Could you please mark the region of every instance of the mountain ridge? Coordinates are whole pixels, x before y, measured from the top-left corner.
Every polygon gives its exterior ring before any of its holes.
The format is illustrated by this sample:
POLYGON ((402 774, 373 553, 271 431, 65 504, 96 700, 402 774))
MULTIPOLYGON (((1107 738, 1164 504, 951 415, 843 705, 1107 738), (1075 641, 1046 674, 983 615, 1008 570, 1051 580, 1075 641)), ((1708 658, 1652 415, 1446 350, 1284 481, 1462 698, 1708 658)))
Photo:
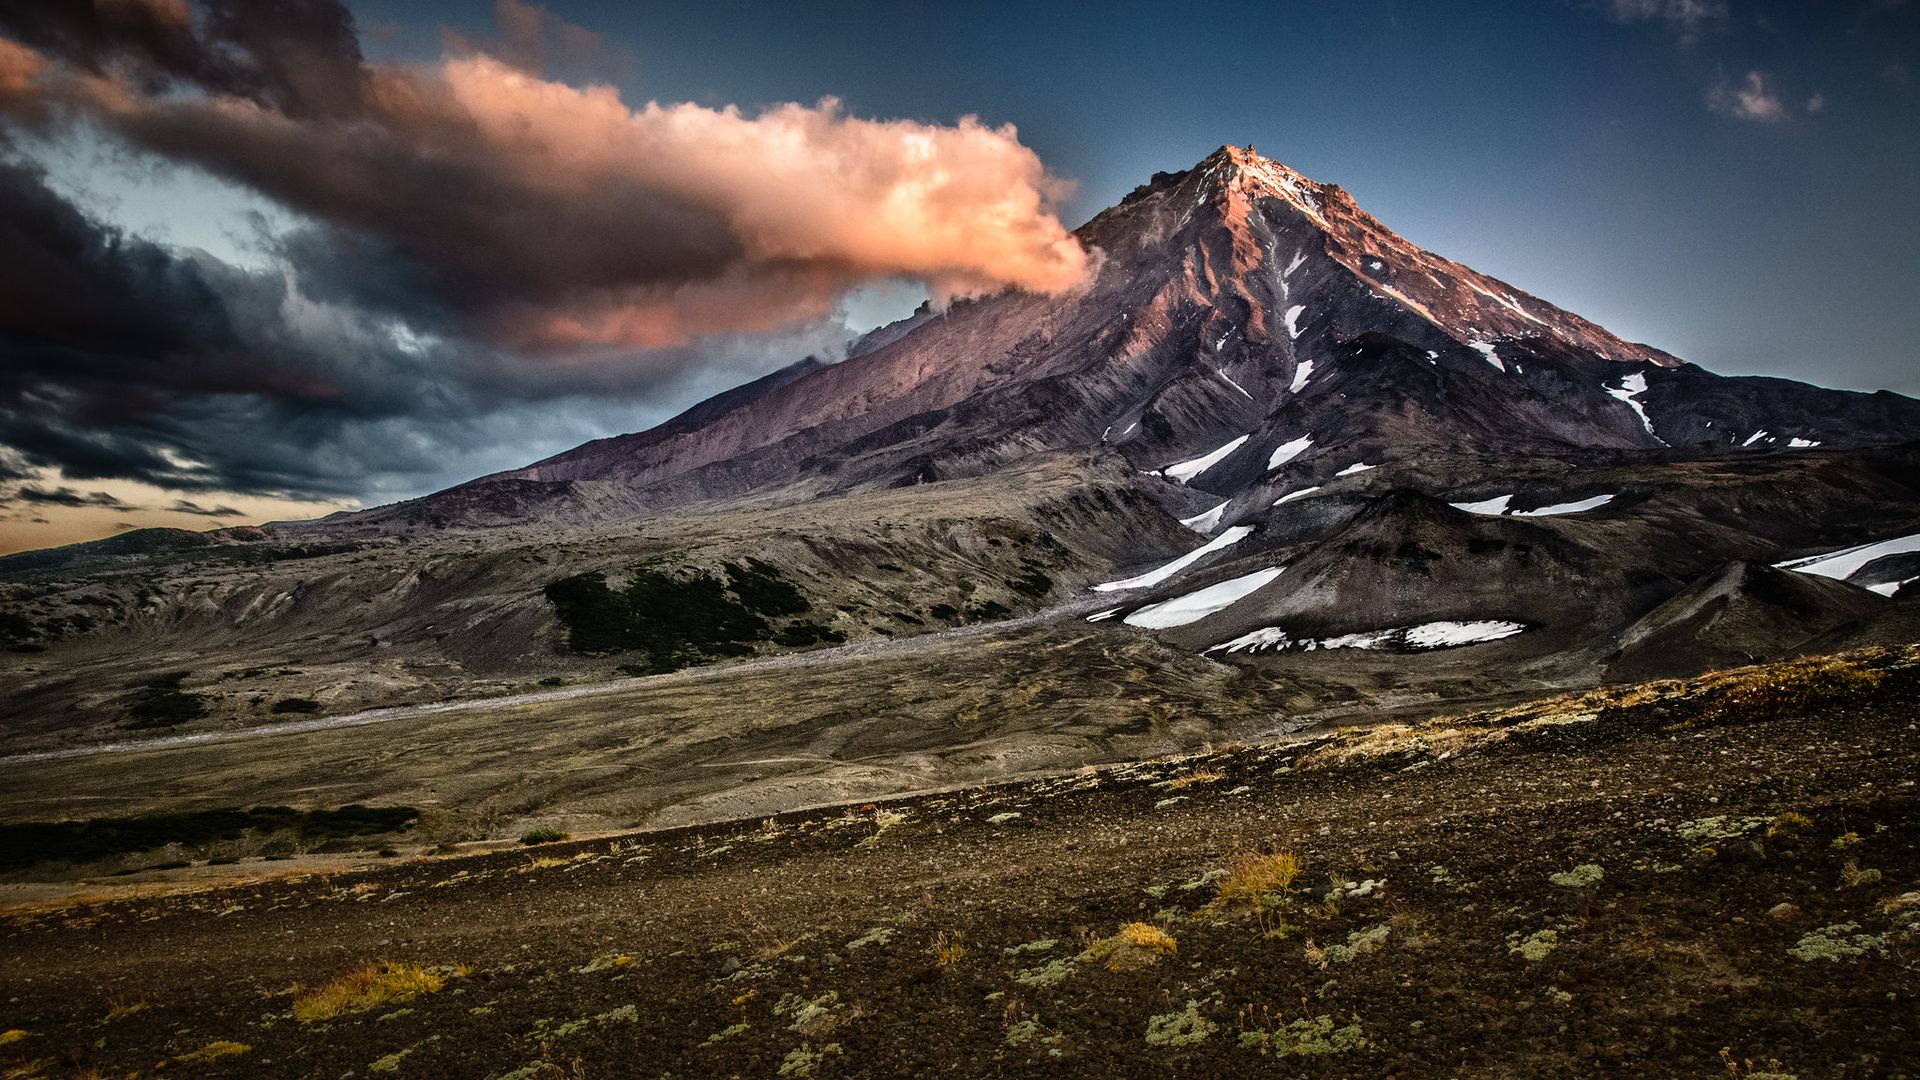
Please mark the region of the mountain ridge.
POLYGON ((1778 383, 1728 382, 1655 347, 1626 342, 1588 320, 1407 242, 1363 210, 1338 185, 1317 183, 1248 149, 1225 145, 1187 171, 1159 174, 1075 231, 1101 264, 1093 281, 1060 299, 1009 291, 925 311, 870 333, 842 362, 786 369, 703 403, 659 426, 590 443, 436 495, 355 515, 355 526, 407 520, 485 488, 515 485, 523 496, 562 504, 585 499, 577 484, 612 485, 619 514, 664 512, 793 485, 796 499, 855 485, 903 483, 987 472, 1031 451, 1114 448, 1134 467, 1151 470, 1248 433, 1238 459, 1215 466, 1244 485, 1276 447, 1316 428, 1316 454, 1330 451, 1328 429, 1354 444, 1441 446, 1456 428, 1489 447, 1713 445, 1890 441, 1920 437, 1920 402, 1778 383), (1370 395, 1361 405, 1330 405, 1334 395, 1370 395))

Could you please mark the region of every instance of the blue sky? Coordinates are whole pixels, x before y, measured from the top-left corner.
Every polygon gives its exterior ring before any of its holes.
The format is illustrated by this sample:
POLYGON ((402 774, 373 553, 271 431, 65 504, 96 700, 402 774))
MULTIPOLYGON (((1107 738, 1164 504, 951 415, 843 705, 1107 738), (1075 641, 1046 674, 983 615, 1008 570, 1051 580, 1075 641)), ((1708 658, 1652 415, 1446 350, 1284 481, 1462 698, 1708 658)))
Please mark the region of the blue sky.
MULTIPOLYGON (((1079 184, 1066 216, 1076 225, 1158 171, 1184 168, 1224 142, 1247 143, 1312 177, 1344 186, 1368 209, 1409 239, 1640 339, 1724 373, 1777 374, 1847 388, 1920 391, 1920 12, 1912 2, 1769 3, 1696 0, 1201 4, 634 4, 560 1, 547 6, 618 47, 593 73, 616 81, 626 98, 752 106, 838 96, 854 114, 948 122, 966 113, 1013 124, 1051 169, 1079 184), (1717 88, 1738 92, 1755 71, 1785 115, 1752 119, 1709 104, 1717 88)), ((484 24, 490 4, 355 3, 364 22, 396 31, 380 48, 437 50, 437 23, 484 24)))

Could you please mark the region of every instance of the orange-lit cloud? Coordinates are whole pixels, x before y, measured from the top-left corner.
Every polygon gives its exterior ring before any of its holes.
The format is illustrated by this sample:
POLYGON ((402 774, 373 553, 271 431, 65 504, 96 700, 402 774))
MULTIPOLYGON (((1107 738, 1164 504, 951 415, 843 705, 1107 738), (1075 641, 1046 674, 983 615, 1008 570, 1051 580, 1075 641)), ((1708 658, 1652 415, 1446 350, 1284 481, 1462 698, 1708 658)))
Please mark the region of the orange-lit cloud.
MULTIPOLYGON (((172 54, 165 69, 96 47, 88 64, 73 62, 47 95, 72 112, 96 118, 144 149, 204 167, 381 247, 407 262, 436 297, 494 343, 548 351, 594 346, 663 347, 714 334, 764 331, 822 317, 850 287, 875 279, 916 278, 941 299, 1008 288, 1058 294, 1088 279, 1091 259, 1053 212, 1065 190, 1009 125, 993 127, 968 116, 951 125, 849 117, 835 101, 779 105, 755 114, 688 104, 628 105, 610 85, 579 87, 535 75, 545 37, 569 40, 565 26, 531 6, 502 0, 498 39, 449 38, 454 54, 429 66, 362 63, 349 25, 315 18, 311 34, 248 21, 229 27, 241 44, 215 56, 272 57, 198 78, 180 77, 194 63, 172 54)), ((0 87, 29 85, 34 56, 17 48, 0 54, 0 87)))

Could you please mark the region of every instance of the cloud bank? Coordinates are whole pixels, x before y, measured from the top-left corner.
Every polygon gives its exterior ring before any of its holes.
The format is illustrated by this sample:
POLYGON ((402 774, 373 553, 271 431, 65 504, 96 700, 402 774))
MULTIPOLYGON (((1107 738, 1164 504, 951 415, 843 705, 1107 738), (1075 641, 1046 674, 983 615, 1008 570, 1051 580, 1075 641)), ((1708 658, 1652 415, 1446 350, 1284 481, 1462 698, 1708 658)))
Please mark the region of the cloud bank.
POLYGON ((1066 189, 1006 125, 860 119, 830 100, 758 110, 625 101, 612 86, 563 83, 542 73, 598 51, 605 43, 529 4, 498 0, 495 33, 447 30, 441 59, 407 65, 366 60, 351 14, 338 0, 52 0, 0 7, 0 251, 1 446, 40 484, 120 478, 174 491, 328 498, 404 494, 457 479, 509 445, 536 455, 658 418, 659 403, 841 346, 836 307, 849 290, 870 282, 910 278, 943 299, 1010 288, 1057 294, 1087 281, 1093 261, 1055 216, 1066 189), (244 268, 122 232, 62 195, 29 148, 96 131, 152 161, 202 170, 290 210, 294 226, 262 241, 270 266, 244 268))

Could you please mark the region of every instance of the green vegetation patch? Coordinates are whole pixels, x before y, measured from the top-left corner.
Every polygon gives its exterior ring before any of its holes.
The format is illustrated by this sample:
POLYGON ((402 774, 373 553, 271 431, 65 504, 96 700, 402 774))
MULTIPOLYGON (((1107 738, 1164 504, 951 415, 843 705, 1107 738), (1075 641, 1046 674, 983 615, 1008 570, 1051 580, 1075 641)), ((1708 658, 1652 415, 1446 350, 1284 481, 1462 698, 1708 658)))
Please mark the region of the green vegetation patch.
POLYGON ((128 717, 127 727, 138 729, 174 727, 204 716, 208 710, 203 695, 185 692, 181 688, 190 672, 173 672, 156 677, 123 699, 122 704, 128 717))
POLYGON ((1250 1030, 1241 1032, 1239 1041, 1242 1048, 1256 1049, 1260 1054, 1278 1057, 1306 1057, 1345 1053, 1367 1046, 1362 1028, 1357 1022, 1338 1027, 1330 1014, 1316 1017, 1295 1020, 1276 1030, 1250 1030))
POLYGON ((810 609, 809 601, 771 565, 750 558, 745 565, 724 564, 725 580, 699 570, 676 573, 637 567, 622 588, 611 587, 602 572, 583 573, 548 584, 545 594, 568 633, 568 648, 583 655, 643 651, 648 661, 639 671, 658 674, 715 658, 750 654, 754 643, 773 639, 792 646, 845 639, 838 632, 808 621, 776 629, 768 620, 798 615, 810 609))
POLYGON ((301 840, 328 840, 393 833, 413 826, 421 812, 409 806, 369 807, 355 804, 335 809, 298 810, 287 807, 263 807, 200 811, 125 818, 96 818, 84 821, 40 822, 0 825, 0 871, 15 870, 45 862, 64 861, 83 863, 123 854, 158 849, 174 843, 190 846, 221 840, 237 840, 250 831, 259 834, 288 833, 301 840))

